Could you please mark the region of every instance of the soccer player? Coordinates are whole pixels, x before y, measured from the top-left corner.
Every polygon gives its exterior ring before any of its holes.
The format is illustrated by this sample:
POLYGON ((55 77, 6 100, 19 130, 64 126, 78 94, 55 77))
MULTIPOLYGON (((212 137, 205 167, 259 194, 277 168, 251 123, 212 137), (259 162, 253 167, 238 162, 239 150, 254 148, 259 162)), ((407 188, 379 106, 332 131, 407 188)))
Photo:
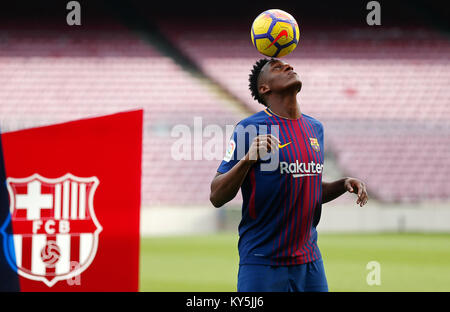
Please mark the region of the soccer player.
POLYGON ((317 245, 317 233, 316 229, 321 213, 321 205, 334 199, 347 192, 358 194, 356 204, 365 205, 368 199, 365 183, 355 178, 345 178, 332 182, 322 182, 322 175, 324 156, 323 126, 319 121, 301 112, 299 104, 296 97, 302 86, 299 76, 288 63, 273 58, 257 60, 249 77, 251 94, 256 100, 267 107, 263 110, 239 122, 236 126, 225 156, 211 184, 210 200, 215 207, 220 207, 234 198, 241 187, 243 198, 242 217, 239 227, 239 241, 238 246, 240 258, 237 291, 329 291, 321 255, 317 245), (269 170, 263 165, 268 165, 275 155, 278 162, 275 169, 269 170), (273 134, 271 129, 278 129, 278 135, 273 134), (248 128, 257 129, 252 135, 248 128))

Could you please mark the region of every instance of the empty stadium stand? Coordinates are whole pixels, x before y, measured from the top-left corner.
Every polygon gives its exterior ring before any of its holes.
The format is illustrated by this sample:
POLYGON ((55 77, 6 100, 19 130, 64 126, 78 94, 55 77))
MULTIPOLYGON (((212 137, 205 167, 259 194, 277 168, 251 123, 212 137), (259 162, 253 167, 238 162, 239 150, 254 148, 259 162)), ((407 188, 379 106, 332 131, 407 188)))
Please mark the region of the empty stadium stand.
MULTIPOLYGON (((0 125, 3 132, 140 108, 144 108, 144 134, 142 200, 143 206, 168 205, 208 205, 210 182, 221 160, 228 137, 214 138, 203 136, 201 144, 190 139, 191 160, 174 160, 173 147, 180 139, 171 135, 177 125, 193 130, 195 117, 201 117, 201 130, 212 124, 224 130, 250 114, 265 108, 252 99, 248 90, 248 75, 254 62, 261 56, 250 43, 249 24, 252 19, 236 21, 177 19, 165 18, 157 21, 160 30, 176 48, 201 70, 201 76, 189 71, 171 58, 170 51, 160 51, 155 44, 115 19, 90 24, 89 31, 77 29, 55 30, 52 24, 41 23, 37 26, 27 21, 3 22, 0 31, 0 125), (211 139, 222 146, 213 159, 194 160, 195 152, 206 148, 211 139), (228 93, 218 92, 217 85, 228 93), (242 107, 236 107, 236 99, 242 107)), ((286 58, 300 75, 304 85, 298 98, 303 112, 322 121, 325 129, 325 150, 345 175, 359 177, 368 183, 369 195, 386 202, 410 202, 450 199, 450 183, 447 177, 450 173, 450 71, 449 62, 450 42, 447 35, 426 27, 385 27, 382 32, 375 28, 353 27, 319 24, 301 27, 300 46, 286 58)), ((232 203, 239 203, 240 195, 232 203)))
MULTIPOLYGON (((193 131, 194 117, 201 116, 201 130, 212 123, 222 127, 235 124, 241 117, 228 100, 213 90, 210 82, 195 77, 184 70, 169 57, 158 51, 149 43, 114 20, 97 26, 95 31, 59 31, 53 31, 51 25, 41 25, 35 28, 24 22, 23 27, 3 27, 0 31, 0 119, 2 132, 107 114, 139 108, 144 108, 144 129, 142 197, 142 206, 177 204, 208 204, 210 182, 223 156, 223 152, 219 151, 219 158, 208 160, 173 160, 171 148, 178 138, 170 136, 175 125, 183 125, 193 131)), ((194 145, 192 131, 192 142, 187 142, 193 158, 195 149, 203 146, 212 138, 204 137, 202 143, 194 145)), ((223 147, 229 139, 225 137, 214 139, 223 147)))

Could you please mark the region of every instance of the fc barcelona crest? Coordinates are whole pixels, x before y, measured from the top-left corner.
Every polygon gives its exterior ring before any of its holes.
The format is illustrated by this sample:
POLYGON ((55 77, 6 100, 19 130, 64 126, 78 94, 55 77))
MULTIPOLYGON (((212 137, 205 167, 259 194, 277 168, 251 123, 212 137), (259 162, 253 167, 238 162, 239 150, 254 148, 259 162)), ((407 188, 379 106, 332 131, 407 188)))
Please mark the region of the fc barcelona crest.
POLYGON ((320 146, 316 138, 309 138, 311 146, 316 152, 319 152, 320 150, 320 146))
POLYGON ((6 182, 10 200, 10 215, 5 221, 0 230, 3 236, 3 248, 9 265, 21 276, 32 280, 41 281, 51 288, 58 281, 72 278, 80 274, 87 269, 94 259, 98 248, 99 237, 102 227, 96 217, 93 205, 95 192, 99 182, 98 177, 81 178, 68 173, 60 178, 49 179, 36 174, 26 178, 7 178, 6 182))

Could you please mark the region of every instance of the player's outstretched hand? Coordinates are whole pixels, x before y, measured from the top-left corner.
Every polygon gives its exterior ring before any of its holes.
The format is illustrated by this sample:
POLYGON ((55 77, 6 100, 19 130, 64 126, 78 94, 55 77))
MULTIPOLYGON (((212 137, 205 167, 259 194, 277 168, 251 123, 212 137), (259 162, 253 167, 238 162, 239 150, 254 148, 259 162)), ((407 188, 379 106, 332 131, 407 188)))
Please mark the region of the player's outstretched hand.
POLYGON ((357 198, 356 204, 359 204, 361 207, 366 204, 368 200, 368 196, 365 183, 362 181, 358 179, 354 178, 347 178, 344 183, 345 188, 348 192, 352 193, 356 193, 358 196, 358 200, 357 198))

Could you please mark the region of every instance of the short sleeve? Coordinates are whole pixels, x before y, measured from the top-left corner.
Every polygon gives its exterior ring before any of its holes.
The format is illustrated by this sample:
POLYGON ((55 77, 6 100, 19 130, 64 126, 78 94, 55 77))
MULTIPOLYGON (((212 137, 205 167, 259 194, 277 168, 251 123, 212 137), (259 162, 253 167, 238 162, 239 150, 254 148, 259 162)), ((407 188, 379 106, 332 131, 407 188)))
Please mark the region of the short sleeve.
POLYGON ((318 128, 319 134, 319 143, 322 145, 320 146, 324 146, 324 131, 323 124, 321 123, 319 123, 319 130, 318 128))
POLYGON ((227 145, 225 155, 217 171, 220 173, 225 173, 232 169, 247 153, 249 149, 249 145, 250 139, 256 135, 256 129, 254 134, 252 131, 249 131, 248 127, 245 127, 241 124, 237 124, 235 128, 233 133, 227 145))

